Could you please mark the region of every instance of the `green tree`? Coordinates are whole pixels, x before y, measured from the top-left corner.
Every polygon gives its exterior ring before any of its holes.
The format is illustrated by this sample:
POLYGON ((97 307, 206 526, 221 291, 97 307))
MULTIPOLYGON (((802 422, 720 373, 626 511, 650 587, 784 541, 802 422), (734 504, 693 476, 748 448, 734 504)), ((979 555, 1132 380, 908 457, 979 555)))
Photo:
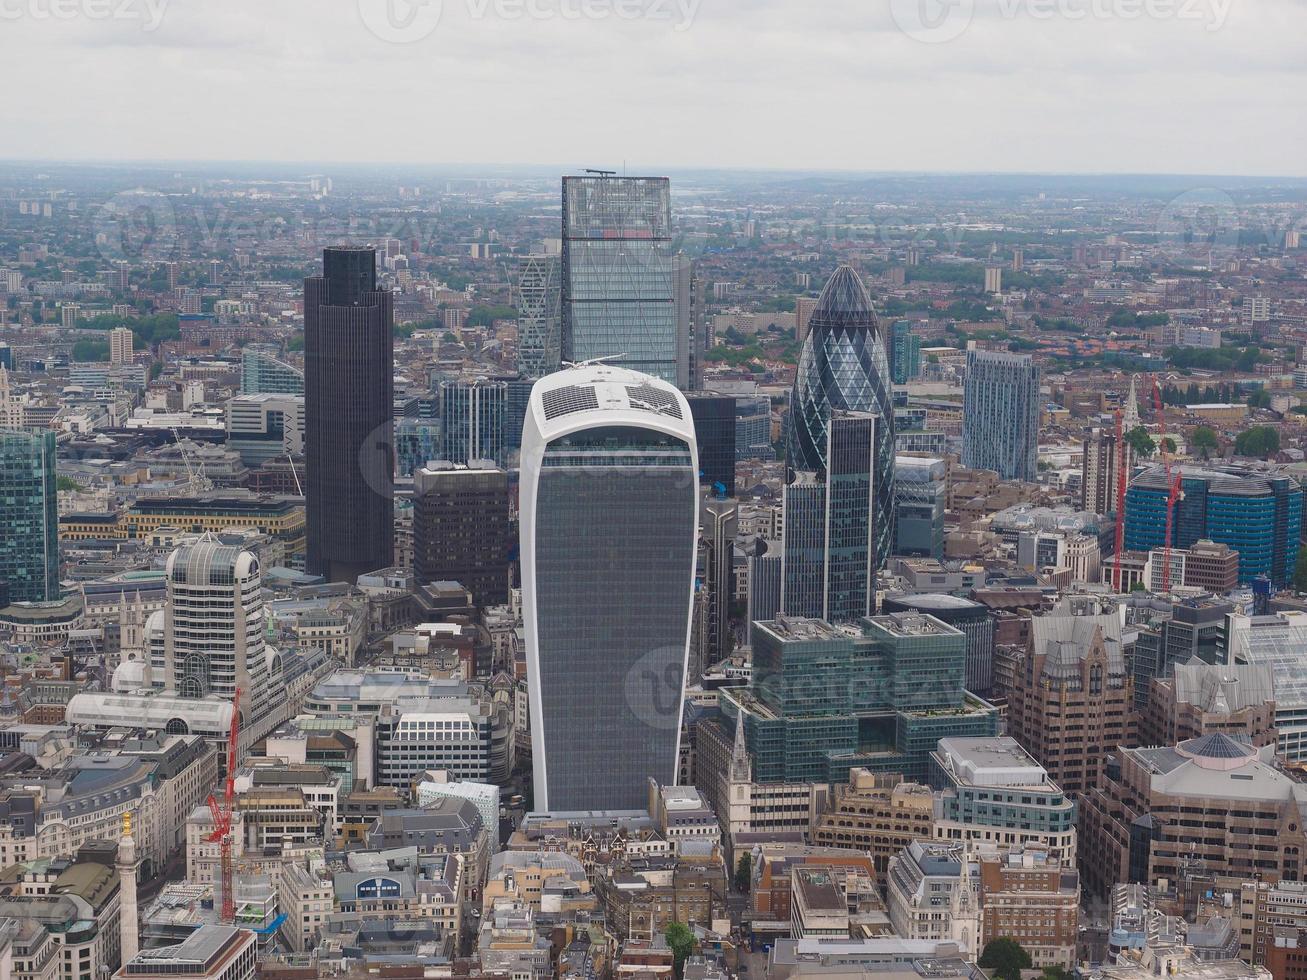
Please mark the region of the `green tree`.
POLYGON ((1265 459, 1278 453, 1280 449, 1280 439, 1278 430, 1269 426, 1254 426, 1239 434, 1235 443, 1235 451, 1236 455, 1265 459))
POLYGON ((1260 409, 1269 408, 1271 403, 1271 396, 1265 389, 1259 388, 1250 394, 1247 400, 1248 406, 1253 409, 1260 409))
MULTIPOLYGON (((746 893, 750 890, 751 881, 752 863, 751 852, 745 850, 741 855, 736 867, 735 878, 735 884, 736 890, 742 893, 746 893)), ((1304 549, 1304 554, 1307 554, 1307 549, 1304 549)))
POLYGON ((1214 430, 1206 426, 1197 426, 1190 435, 1190 447, 1199 453, 1204 460, 1210 458, 1211 454, 1219 449, 1219 440, 1214 430))
POLYGON ((56 488, 60 491, 79 491, 83 488, 77 482, 70 477, 65 475, 59 475, 56 479, 56 488))
POLYGON ((1000 937, 987 943, 977 964, 1003 980, 1019 980, 1021 971, 1032 968, 1033 962, 1029 953, 1014 939, 1007 937, 1000 937))
POLYGON ((74 362, 104 362, 110 359, 109 344, 83 338, 72 345, 71 357, 74 362))
POLYGON ((1156 450, 1157 446, 1144 427, 1140 426, 1127 433, 1125 438, 1137 457, 1142 458, 1152 457, 1156 450))
POLYGON ((693 951, 695 943, 694 935, 687 925, 674 921, 668 925, 665 934, 667 942, 674 955, 674 963, 675 973, 678 978, 682 976, 684 964, 693 951))
POLYGON ((1166 435, 1161 441, 1160 445, 1164 452, 1174 454, 1177 450, 1177 445, 1174 439, 1166 435))

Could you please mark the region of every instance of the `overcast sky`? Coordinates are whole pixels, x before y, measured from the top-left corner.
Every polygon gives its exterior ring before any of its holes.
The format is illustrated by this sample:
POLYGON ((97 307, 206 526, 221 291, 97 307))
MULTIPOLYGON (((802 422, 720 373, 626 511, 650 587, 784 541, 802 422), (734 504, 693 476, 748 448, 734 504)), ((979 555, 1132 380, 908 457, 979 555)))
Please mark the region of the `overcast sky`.
POLYGON ((1130 172, 1307 175, 1307 0, 432 0, 413 8, 404 0, 0 0, 0 120, 8 137, 0 154, 11 158, 350 161, 372 162, 586 164, 600 161, 643 166, 884 170, 1130 172), (52 4, 72 16, 50 17, 52 4))

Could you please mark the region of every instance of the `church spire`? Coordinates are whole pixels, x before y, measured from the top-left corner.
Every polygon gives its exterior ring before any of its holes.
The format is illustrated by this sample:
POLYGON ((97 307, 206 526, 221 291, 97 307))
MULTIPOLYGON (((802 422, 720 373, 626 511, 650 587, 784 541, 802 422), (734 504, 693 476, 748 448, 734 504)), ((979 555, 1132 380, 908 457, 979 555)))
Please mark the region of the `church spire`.
POLYGON ((1123 430, 1128 433, 1139 427, 1141 423, 1135 380, 1132 376, 1129 393, 1123 415, 1123 430))
POLYGON ((746 783, 751 782, 751 767, 746 744, 744 721, 744 709, 741 704, 737 712, 736 727, 730 769, 730 782, 735 783, 746 783))

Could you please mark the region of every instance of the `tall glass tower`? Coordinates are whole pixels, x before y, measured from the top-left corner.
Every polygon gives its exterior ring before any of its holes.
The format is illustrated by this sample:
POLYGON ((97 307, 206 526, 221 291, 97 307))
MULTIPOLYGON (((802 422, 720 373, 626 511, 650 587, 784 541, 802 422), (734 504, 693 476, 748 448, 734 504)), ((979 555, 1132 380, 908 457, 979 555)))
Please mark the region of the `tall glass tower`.
POLYGON ((0 599, 7 595, 8 601, 44 602, 57 600, 60 594, 56 478, 56 438, 52 431, 42 432, 0 428, 0 523, 4 545, 0 550, 0 599))
POLYGON ((889 555, 893 537, 895 433, 891 383, 886 344, 868 294, 856 271, 843 265, 829 279, 809 320, 809 331, 802 350, 791 398, 787 461, 793 470, 823 473, 827 470, 828 431, 833 410, 873 413, 881 420, 876 427, 872 478, 875 567, 882 568, 889 555))
POLYGON ((390 566, 393 560, 393 300, 389 291, 377 289, 374 249, 341 247, 324 250, 324 276, 305 279, 305 414, 307 569, 335 581, 353 582, 360 574, 390 566))
POLYGON ((671 246, 670 179, 606 176, 564 176, 562 186, 562 359, 571 363, 623 354, 622 365, 675 384, 678 379, 678 358, 682 321, 678 319, 676 268, 671 246))
POLYGON ((971 349, 967 356, 964 396, 962 464, 968 468, 994 471, 1004 480, 1036 480, 1041 373, 1031 356, 971 349))
POLYGON ((526 255, 521 261, 515 285, 515 303, 518 313, 519 336, 518 341, 518 371, 523 378, 537 379, 559 369, 561 356, 560 269, 559 255, 526 255))
POLYGON ((693 420, 686 399, 671 384, 612 365, 598 364, 565 369, 535 384, 524 427, 520 485, 520 535, 536 810, 638 809, 647 805, 648 777, 664 783, 676 779, 684 683, 689 648, 699 519, 698 462, 693 420))
POLYGON ((507 464, 505 436, 508 389, 507 382, 481 378, 471 380, 446 381, 440 384, 440 405, 442 440, 441 459, 461 465, 477 460, 492 460, 502 467, 507 464))

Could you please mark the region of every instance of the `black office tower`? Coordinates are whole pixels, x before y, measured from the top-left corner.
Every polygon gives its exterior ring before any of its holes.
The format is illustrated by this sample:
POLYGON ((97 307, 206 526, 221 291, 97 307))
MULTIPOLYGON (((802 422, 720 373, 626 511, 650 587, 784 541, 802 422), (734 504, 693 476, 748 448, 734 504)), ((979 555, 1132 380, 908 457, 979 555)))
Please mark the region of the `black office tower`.
POLYGON ((361 574, 393 564, 393 301, 390 292, 377 289, 375 255, 373 248, 338 247, 324 249, 323 276, 305 279, 305 444, 307 468, 307 569, 332 581, 353 581, 361 574))
POLYGON ((700 484, 706 487, 715 497, 735 497, 736 433, 736 401, 734 397, 708 392, 693 392, 686 395, 691 410, 699 452, 700 484))
POLYGON ((502 605, 509 601, 511 549, 508 474, 484 459, 463 467, 447 461, 433 461, 414 474, 414 573, 420 585, 441 581, 456 581, 470 591, 477 606, 502 605))

